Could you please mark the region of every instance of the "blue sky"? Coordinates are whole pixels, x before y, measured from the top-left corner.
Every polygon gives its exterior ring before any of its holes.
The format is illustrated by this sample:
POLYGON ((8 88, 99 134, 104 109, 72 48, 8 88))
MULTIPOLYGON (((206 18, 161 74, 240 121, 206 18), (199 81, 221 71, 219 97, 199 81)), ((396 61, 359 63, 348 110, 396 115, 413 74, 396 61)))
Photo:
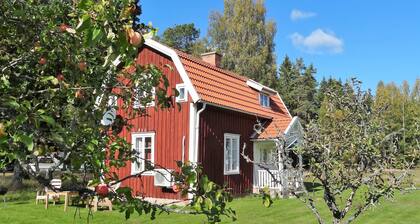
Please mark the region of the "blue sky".
MULTIPOLYGON (((266 0, 267 18, 275 21, 277 25, 277 32, 275 38, 277 63, 281 63, 286 53, 293 59, 301 57, 308 63, 313 63, 317 69, 317 79, 332 76, 344 80, 355 76, 362 80, 365 88, 375 89, 377 83, 381 80, 388 82, 394 81, 399 84, 404 80, 414 83, 415 79, 420 77, 420 1, 414 0, 387 1, 373 0, 368 1, 364 0, 341 1, 331 0, 266 0)), ((163 0, 141 0, 143 12, 141 18, 142 22, 150 22, 161 31, 176 24, 193 23, 201 30, 201 36, 206 36, 208 24, 208 17, 211 11, 223 11, 223 0, 206 1, 180 0, 175 1, 163 0)))

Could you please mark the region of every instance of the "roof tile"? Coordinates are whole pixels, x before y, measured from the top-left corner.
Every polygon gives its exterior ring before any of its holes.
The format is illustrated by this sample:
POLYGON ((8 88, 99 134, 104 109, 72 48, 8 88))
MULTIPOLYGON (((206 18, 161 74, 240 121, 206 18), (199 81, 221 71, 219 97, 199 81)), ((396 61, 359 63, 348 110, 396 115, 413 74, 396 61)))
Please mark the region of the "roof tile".
POLYGON ((177 50, 176 51, 192 83, 199 95, 202 101, 231 109, 238 110, 258 116, 271 119, 267 123, 263 132, 256 137, 259 139, 273 138, 277 136, 279 131, 284 132, 290 123, 292 119, 280 97, 277 95, 270 96, 270 108, 265 108, 260 105, 259 100, 259 92, 253 89, 246 84, 248 78, 214 66, 190 55, 177 50))

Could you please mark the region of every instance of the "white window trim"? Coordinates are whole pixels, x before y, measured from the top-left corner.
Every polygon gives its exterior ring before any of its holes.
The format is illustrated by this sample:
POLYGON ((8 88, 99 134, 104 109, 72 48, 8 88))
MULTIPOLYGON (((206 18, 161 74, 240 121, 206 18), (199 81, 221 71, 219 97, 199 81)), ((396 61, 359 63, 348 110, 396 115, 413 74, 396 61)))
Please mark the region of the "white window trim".
POLYGON ((143 108, 154 107, 155 105, 156 92, 154 86, 151 90, 153 91, 151 92, 153 100, 150 102, 146 104, 146 106, 143 105, 138 102, 138 100, 134 100, 133 107, 134 108, 143 108))
POLYGON ((186 102, 188 97, 187 90, 187 89, 184 83, 179 83, 181 84, 176 84, 176 90, 179 92, 180 89, 183 88, 184 88, 184 96, 183 100, 181 97, 180 99, 178 95, 176 98, 176 102, 186 102))
MULTIPOLYGON (((133 133, 131 136, 132 151, 133 150, 135 150, 135 139, 140 138, 152 137, 151 138, 152 143, 151 150, 151 157, 150 161, 153 165, 154 163, 155 143, 155 133, 153 132, 144 132, 142 133, 133 133)), ((134 169, 135 165, 135 162, 132 162, 131 165, 131 173, 132 175, 141 172, 145 169, 145 161, 143 161, 143 167, 138 170, 136 170, 134 169)), ((154 175, 154 171, 152 169, 151 171, 147 171, 142 174, 142 176, 152 176, 154 175)), ((142 141, 143 147, 142 145, 144 151, 144 146, 145 142, 144 140, 142 141)))
POLYGON ((259 94, 259 98, 260 104, 261 106, 266 108, 270 108, 270 104, 271 104, 270 100, 270 96, 267 94, 260 92, 259 94), (263 103, 261 99, 262 97, 260 96, 264 96, 267 97, 268 101, 268 105, 263 105, 263 103))
POLYGON ((224 153, 223 165, 224 175, 235 175, 240 174, 240 135, 238 134, 225 133, 224 136, 224 140, 223 155, 224 153), (231 139, 235 138, 238 139, 238 145, 237 154, 238 162, 238 166, 236 170, 227 171, 225 166, 225 162, 227 158, 226 157, 226 140, 227 138, 231 138, 231 139))

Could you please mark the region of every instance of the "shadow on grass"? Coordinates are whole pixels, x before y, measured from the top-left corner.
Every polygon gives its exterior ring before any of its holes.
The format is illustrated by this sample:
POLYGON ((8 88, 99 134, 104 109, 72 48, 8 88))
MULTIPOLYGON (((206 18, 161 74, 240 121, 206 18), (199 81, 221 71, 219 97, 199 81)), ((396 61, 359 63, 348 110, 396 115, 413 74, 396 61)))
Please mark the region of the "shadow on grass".
POLYGON ((305 188, 306 188, 308 192, 317 192, 322 190, 321 184, 316 182, 304 182, 305 188))

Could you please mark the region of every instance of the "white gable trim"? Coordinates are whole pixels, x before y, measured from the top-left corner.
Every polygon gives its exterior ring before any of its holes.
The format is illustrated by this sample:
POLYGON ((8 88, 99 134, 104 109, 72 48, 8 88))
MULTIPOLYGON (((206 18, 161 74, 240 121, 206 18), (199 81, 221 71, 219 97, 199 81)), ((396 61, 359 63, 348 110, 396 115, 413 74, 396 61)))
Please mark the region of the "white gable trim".
POLYGON ((281 102, 284 106, 285 107, 288 114, 291 119, 292 117, 287 107, 287 106, 282 99, 278 92, 277 91, 277 95, 281 102))
POLYGON ((187 90, 188 94, 190 94, 192 99, 195 104, 200 98, 197 92, 193 86, 191 81, 188 76, 185 70, 177 53, 172 49, 158 42, 151 39, 146 39, 144 44, 170 57, 174 63, 176 68, 180 75, 187 90))

